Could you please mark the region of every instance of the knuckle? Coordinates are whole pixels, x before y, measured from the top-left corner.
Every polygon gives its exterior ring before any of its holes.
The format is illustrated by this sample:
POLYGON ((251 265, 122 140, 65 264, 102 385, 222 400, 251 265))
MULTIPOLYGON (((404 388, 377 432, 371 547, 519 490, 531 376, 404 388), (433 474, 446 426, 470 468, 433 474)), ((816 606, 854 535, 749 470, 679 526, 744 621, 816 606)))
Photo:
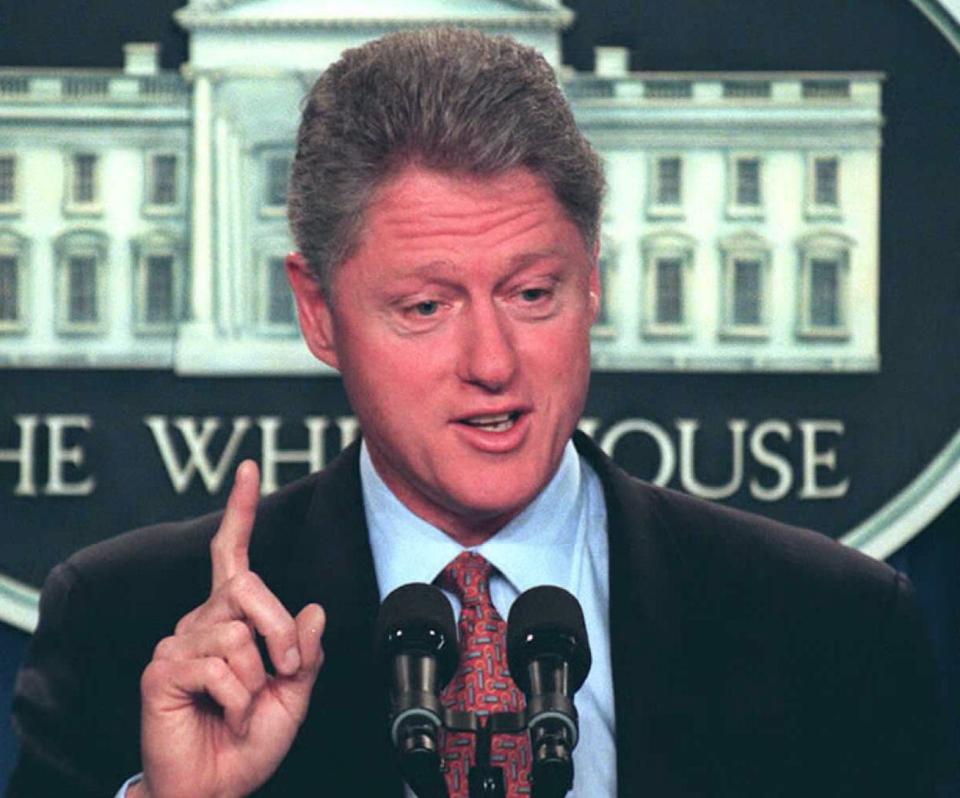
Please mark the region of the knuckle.
POLYGON ((252 634, 249 626, 244 622, 240 620, 234 620, 225 624, 221 632, 223 645, 229 649, 238 649, 248 644, 252 639, 252 634))
POLYGON ((298 638, 298 633, 296 625, 292 617, 285 610, 272 616, 269 622, 268 627, 265 631, 265 636, 276 643, 287 647, 296 643, 298 638))
POLYGON ((157 691, 170 682, 172 669, 170 661, 164 660, 152 660, 142 673, 140 683, 141 693, 145 695, 149 695, 157 691))
POLYGON ((264 584, 260 578, 252 571, 246 570, 238 573, 228 581, 234 593, 251 594, 256 592, 264 588, 264 584))
POLYGON ((168 659, 172 657, 176 642, 174 637, 166 637, 159 641, 155 647, 153 653, 153 660, 159 660, 168 659))
POLYGON ((211 658, 205 661, 204 668, 204 677, 209 682, 218 682, 222 681, 228 677, 230 673, 228 666, 224 660, 217 658, 211 658))
POLYGON ((197 617, 202 607, 197 607, 186 614, 178 621, 175 627, 175 634, 182 634, 190 630, 194 624, 197 617))

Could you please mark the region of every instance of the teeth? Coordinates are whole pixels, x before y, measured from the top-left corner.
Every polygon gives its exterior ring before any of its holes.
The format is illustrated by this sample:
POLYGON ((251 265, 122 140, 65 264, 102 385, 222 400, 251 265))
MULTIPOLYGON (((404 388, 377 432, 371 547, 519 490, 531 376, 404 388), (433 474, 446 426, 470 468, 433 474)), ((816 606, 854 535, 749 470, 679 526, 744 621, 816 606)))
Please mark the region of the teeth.
POLYGON ((498 414, 499 415, 481 416, 475 417, 466 421, 469 423, 479 425, 484 425, 500 423, 510 420, 512 414, 508 413, 498 414))
POLYGON ((510 413, 485 416, 479 416, 464 420, 464 423, 490 431, 499 432, 507 430, 513 426, 515 419, 514 414, 510 413))

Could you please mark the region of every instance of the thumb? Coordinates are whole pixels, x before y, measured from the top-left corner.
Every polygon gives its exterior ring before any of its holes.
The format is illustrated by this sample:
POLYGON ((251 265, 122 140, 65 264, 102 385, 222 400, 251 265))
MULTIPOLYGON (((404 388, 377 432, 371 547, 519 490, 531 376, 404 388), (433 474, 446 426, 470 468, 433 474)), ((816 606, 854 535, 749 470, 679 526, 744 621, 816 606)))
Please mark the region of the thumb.
POLYGON ((275 684, 276 695, 290 714, 301 723, 306 715, 312 689, 324 660, 324 655, 321 642, 326 620, 324 610, 317 604, 309 604, 301 610, 295 619, 298 635, 298 641, 302 667, 295 673, 285 677, 277 677, 275 684))

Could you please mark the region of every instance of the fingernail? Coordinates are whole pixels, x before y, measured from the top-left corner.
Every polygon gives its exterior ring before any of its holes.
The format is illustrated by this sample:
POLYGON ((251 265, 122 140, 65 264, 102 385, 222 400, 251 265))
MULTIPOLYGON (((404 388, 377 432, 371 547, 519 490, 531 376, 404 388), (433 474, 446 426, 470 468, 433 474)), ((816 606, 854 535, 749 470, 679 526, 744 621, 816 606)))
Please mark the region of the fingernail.
POLYGON ((282 660, 282 669, 286 672, 291 674, 296 672, 300 667, 300 658, 298 650, 296 647, 290 647, 284 654, 282 660))

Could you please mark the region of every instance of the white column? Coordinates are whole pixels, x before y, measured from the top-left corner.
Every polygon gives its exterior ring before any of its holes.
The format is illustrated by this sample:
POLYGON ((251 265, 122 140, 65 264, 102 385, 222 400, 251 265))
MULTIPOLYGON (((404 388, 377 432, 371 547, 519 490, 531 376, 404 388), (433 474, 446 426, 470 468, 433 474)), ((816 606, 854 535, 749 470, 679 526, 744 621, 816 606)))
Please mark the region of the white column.
MULTIPOLYGON (((233 253, 230 244, 231 230, 230 207, 232 195, 228 182, 228 168, 220 168, 217 174, 217 204, 216 208, 218 253, 216 269, 217 279, 217 296, 216 319, 219 330, 229 334, 233 333, 234 312, 232 306, 233 291, 232 284, 234 277, 230 269, 233 253)), ((228 122, 222 117, 218 117, 215 124, 217 160, 221 165, 228 164, 231 154, 231 139, 228 122)))
POLYGON ((251 292, 250 285, 256 278, 256 268, 250 270, 249 265, 253 256, 245 241, 242 219, 242 212, 245 200, 240 138, 234 133, 230 138, 230 144, 228 166, 229 179, 228 188, 230 200, 230 237, 233 244, 230 260, 227 266, 231 273, 231 284, 233 292, 232 305, 231 330, 235 336, 241 336, 247 325, 251 292))
POLYGON ((213 203, 212 120, 212 89, 210 76, 199 74, 194 79, 193 100, 193 187, 191 257, 192 265, 191 303, 194 323, 200 326, 209 326, 213 319, 213 224, 212 207, 213 203))

